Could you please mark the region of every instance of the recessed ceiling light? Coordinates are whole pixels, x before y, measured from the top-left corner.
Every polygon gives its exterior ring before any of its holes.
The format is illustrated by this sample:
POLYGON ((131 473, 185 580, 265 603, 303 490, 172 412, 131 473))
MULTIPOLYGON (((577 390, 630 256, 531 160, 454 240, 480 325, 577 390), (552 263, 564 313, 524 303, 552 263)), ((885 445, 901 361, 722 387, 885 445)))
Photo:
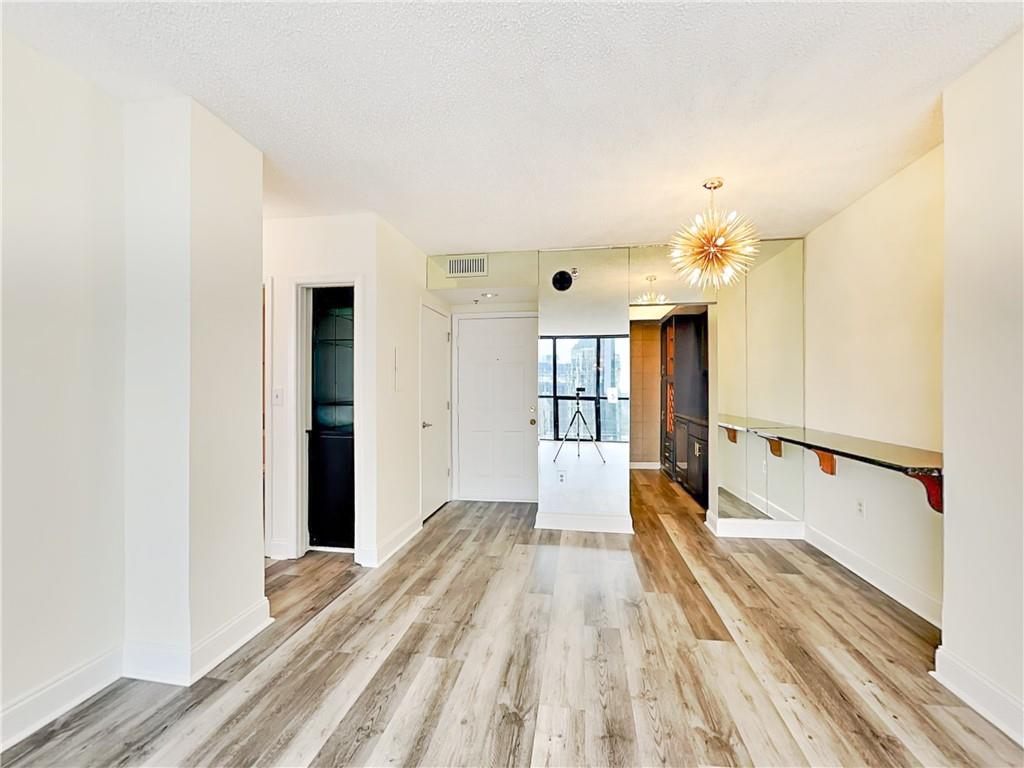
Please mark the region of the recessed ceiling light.
POLYGON ((481 294, 482 297, 488 299, 493 298, 498 296, 498 294, 491 292, 486 292, 481 294))

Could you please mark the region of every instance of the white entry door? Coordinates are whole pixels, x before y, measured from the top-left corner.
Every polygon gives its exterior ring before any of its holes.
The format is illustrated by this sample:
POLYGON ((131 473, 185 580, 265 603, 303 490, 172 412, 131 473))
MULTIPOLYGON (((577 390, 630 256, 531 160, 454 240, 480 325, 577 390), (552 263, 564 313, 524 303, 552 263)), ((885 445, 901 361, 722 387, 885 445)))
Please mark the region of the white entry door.
POLYGON ((457 494, 460 499, 500 501, 537 501, 537 493, 537 323, 537 317, 460 318, 456 327, 457 359, 457 494))
POLYGON ((451 364, 449 334, 449 318, 423 305, 421 311, 421 442, 420 446, 421 468, 421 505, 422 519, 426 519, 449 500, 450 450, 450 376, 451 364))

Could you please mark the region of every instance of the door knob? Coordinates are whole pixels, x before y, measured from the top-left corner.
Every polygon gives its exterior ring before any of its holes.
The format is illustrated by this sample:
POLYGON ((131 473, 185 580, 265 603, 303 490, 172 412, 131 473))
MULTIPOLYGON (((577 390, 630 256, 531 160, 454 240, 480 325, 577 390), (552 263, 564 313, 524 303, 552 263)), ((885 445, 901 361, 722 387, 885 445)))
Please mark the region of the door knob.
POLYGON ((529 421, 530 425, 536 425, 536 420, 535 418, 531 418, 529 421))
POLYGON ((422 428, 427 428, 433 426, 432 424, 425 421, 423 421, 422 424, 422 428))

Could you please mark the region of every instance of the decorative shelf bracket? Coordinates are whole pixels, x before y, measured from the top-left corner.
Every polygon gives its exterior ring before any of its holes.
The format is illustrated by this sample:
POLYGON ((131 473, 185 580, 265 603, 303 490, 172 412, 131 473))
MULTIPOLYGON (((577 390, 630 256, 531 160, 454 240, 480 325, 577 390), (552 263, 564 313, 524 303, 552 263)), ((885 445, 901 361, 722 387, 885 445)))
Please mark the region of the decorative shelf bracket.
POLYGON ((724 427, 729 442, 733 443, 737 443, 737 430, 733 428, 729 427, 724 427))
POLYGON ((765 437, 770 449, 770 451, 773 456, 781 458, 783 454, 782 442, 780 439, 771 437, 765 437))
POLYGON ((835 454, 823 450, 815 449, 811 449, 816 455, 818 459, 821 471, 828 475, 833 476, 836 474, 836 463, 835 454))
POLYGON ((911 470, 904 473, 921 482, 925 489, 928 502, 932 509, 940 514, 943 513, 943 475, 925 472, 916 472, 911 470))

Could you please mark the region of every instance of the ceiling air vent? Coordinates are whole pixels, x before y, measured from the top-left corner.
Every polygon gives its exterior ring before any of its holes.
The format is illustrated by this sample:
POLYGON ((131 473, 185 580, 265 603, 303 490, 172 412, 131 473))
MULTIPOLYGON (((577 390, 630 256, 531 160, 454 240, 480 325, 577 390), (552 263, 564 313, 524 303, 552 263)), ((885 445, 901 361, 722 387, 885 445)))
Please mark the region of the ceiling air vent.
POLYGON ((450 278, 481 277, 488 275, 488 257, 485 255, 455 256, 450 256, 447 260, 447 271, 446 276, 450 278))

